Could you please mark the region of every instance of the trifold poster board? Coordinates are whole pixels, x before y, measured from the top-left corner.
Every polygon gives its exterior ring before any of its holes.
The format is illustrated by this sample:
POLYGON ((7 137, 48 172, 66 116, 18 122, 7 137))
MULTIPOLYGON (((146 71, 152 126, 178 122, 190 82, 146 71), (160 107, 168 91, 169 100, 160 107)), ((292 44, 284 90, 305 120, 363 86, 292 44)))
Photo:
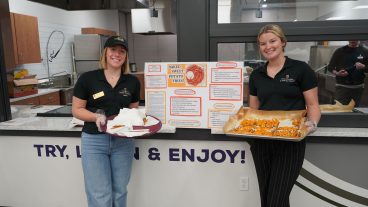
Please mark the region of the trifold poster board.
POLYGON ((151 63, 145 63, 145 101, 147 114, 157 117, 164 125, 168 125, 180 128, 218 128, 222 127, 228 119, 230 115, 234 114, 243 104, 243 62, 163 62, 161 63, 153 62, 151 63))

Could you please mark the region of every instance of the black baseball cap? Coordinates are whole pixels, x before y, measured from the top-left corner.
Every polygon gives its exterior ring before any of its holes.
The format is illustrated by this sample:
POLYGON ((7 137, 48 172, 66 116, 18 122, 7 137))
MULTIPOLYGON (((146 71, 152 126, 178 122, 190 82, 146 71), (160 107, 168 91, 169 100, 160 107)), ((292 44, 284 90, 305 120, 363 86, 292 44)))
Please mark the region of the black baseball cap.
POLYGON ((125 39, 118 36, 112 36, 108 38, 105 43, 104 48, 108 47, 112 47, 117 45, 121 45, 122 46, 128 51, 128 44, 126 40, 125 39))

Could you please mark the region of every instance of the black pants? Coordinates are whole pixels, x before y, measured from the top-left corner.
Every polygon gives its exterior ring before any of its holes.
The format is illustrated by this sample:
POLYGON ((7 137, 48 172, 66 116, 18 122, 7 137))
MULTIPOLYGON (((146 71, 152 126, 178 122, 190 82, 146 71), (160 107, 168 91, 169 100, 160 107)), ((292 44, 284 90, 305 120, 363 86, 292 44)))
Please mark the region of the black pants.
POLYGON ((353 99, 355 101, 355 105, 356 107, 359 106, 362 94, 364 90, 364 88, 347 88, 340 86, 336 86, 335 91, 335 99, 341 103, 341 104, 346 105, 353 99))
POLYGON ((258 180, 262 207, 290 207, 289 197, 303 164, 306 144, 304 139, 300 142, 263 140, 255 140, 249 144, 251 144, 251 150, 256 169, 258 180))

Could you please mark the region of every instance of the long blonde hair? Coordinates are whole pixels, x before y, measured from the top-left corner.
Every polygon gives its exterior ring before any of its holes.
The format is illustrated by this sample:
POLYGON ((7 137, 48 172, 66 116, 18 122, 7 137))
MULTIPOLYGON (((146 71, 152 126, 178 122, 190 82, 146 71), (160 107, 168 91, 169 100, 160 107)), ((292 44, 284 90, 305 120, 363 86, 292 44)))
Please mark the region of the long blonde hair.
MULTIPOLYGON (((101 55, 99 63, 100 67, 100 68, 105 69, 107 68, 106 58, 107 48, 106 46, 103 51, 101 55)), ((128 52, 127 50, 126 57, 126 58, 122 66, 121 67, 122 72, 123 74, 127 74, 130 73, 129 60, 128 56, 128 52)))
POLYGON ((285 49, 287 42, 287 41, 286 37, 282 29, 279 25, 273 24, 270 24, 263 26, 259 31, 257 38, 257 42, 259 45, 259 40, 261 35, 267 33, 272 33, 281 39, 281 42, 285 43, 283 47, 283 51, 285 49))

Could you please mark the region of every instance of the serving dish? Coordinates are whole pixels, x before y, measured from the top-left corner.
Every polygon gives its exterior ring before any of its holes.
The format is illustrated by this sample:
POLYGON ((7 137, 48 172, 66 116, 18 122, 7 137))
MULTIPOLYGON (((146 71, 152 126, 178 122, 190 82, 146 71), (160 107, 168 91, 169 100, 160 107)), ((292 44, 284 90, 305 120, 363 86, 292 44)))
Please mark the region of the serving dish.
POLYGON ((126 126, 122 124, 122 125, 118 126, 118 128, 110 129, 106 126, 108 126, 108 122, 112 120, 117 116, 116 115, 107 117, 107 119, 106 124, 101 126, 101 130, 106 133, 117 137, 126 138, 132 138, 136 137, 153 135, 161 129, 162 125, 161 121, 157 118, 153 116, 147 115, 146 118, 145 124, 141 126, 126 126))

